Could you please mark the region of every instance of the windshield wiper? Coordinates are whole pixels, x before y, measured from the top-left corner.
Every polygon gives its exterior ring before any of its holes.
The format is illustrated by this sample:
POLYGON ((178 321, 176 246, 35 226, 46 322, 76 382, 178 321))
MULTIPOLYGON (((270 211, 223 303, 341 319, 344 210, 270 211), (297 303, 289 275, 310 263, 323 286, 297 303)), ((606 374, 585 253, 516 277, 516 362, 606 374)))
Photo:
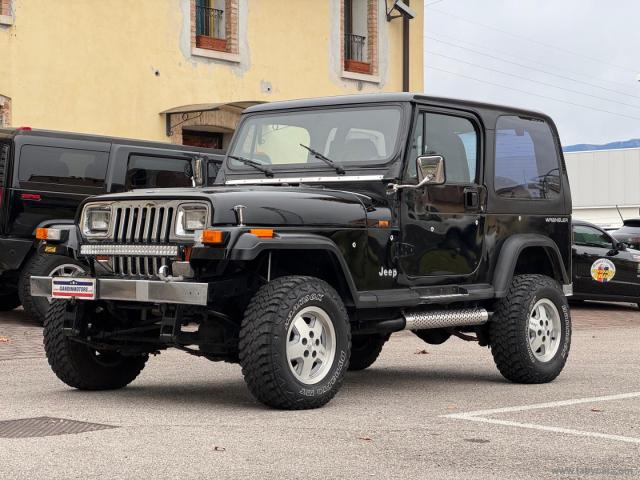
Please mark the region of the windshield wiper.
POLYGON ((298 144, 307 150, 316 158, 324 162, 336 170, 337 174, 341 175, 346 173, 343 167, 338 164, 334 161, 325 156, 321 153, 303 144, 298 144))
POLYGON ((266 167, 259 163, 249 159, 242 157, 234 155, 229 154, 228 157, 244 164, 245 165, 250 166, 264 173, 268 177, 272 177, 274 176, 273 172, 270 168, 266 167))

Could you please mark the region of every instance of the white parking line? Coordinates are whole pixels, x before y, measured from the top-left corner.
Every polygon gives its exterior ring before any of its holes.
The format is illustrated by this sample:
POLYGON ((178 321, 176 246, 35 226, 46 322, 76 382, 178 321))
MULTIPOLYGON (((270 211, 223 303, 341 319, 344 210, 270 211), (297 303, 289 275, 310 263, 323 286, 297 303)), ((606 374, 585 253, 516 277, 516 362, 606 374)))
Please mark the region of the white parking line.
POLYGON ((543 425, 510 421, 491 418, 486 418, 487 415, 527 411, 530 410, 561 407, 587 403, 621 400, 640 397, 640 392, 631 392, 631 393, 575 399, 519 406, 482 410, 464 413, 460 413, 445 415, 442 417, 464 420, 508 426, 567 434, 640 444, 640 438, 607 434, 596 432, 584 431, 543 425))

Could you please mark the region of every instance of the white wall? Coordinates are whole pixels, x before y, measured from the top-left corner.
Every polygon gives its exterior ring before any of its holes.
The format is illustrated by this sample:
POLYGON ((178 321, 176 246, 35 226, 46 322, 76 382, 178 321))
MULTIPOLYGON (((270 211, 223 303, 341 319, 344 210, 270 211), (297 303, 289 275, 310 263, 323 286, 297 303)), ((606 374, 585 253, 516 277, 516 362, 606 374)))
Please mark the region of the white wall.
POLYGON ((640 218, 640 148, 626 149, 564 153, 570 182, 574 212, 574 217, 592 222, 604 226, 620 226, 622 222, 618 213, 616 206, 620 209, 623 218, 640 218))

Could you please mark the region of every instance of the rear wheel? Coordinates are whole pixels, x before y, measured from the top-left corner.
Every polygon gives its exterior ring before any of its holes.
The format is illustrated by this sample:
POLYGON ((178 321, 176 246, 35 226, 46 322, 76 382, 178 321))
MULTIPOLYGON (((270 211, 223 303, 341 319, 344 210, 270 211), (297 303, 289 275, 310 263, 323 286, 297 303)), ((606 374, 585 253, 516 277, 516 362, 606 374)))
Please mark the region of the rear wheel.
POLYGON ((30 280, 31 276, 75 276, 82 275, 85 271, 86 267, 72 258, 58 255, 35 254, 27 263, 23 269, 19 282, 19 292, 22 303, 26 313, 39 323, 44 324, 45 316, 50 303, 51 299, 46 297, 31 297, 30 280))
POLYGON ((364 370, 373 364, 377 359, 384 345, 388 339, 388 335, 359 335, 352 338, 351 354, 349 364, 349 370, 354 371, 364 370))
MULTIPOLYGON (((101 390, 118 389, 124 387, 130 383, 139 375, 148 359, 148 355, 130 356, 124 356, 114 351, 100 351, 65 335, 63 329, 68 301, 53 300, 48 309, 44 325, 44 345, 47 358, 52 369, 59 379, 71 387, 83 390, 101 390)), ((78 307, 77 315, 84 315, 82 307, 78 307)))
POLYGON ((350 326, 347 312, 337 292, 325 282, 317 278, 300 276, 288 276, 275 279, 260 289, 250 302, 241 325, 239 340, 239 358, 245 380, 252 394, 261 402, 272 407, 286 409, 305 409, 318 408, 330 401, 340 388, 349 363, 350 343, 350 326))
POLYGON ((498 302, 496 310, 490 322, 489 327, 491 348, 495 363, 504 377, 517 383, 546 383, 556 378, 564 367, 569 353, 571 338, 571 322, 567 300, 556 281, 544 275, 519 275, 514 278, 508 294, 498 302))

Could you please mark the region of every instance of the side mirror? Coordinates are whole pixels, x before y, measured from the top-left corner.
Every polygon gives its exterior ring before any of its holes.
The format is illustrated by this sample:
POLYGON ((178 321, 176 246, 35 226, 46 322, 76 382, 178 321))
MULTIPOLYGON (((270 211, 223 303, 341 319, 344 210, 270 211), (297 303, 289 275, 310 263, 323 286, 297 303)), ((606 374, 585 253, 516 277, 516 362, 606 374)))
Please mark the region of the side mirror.
POLYGON ((405 184, 391 183, 387 185, 387 194, 393 194, 402 189, 417 189, 427 185, 440 185, 445 183, 446 179, 444 158, 439 155, 430 155, 416 158, 417 166, 418 184, 405 184))
POLYGON ((444 184, 446 180, 445 169, 445 162, 443 157, 438 155, 432 155, 428 156, 421 156, 416 159, 417 164, 418 186, 419 187, 426 185, 440 185, 444 184))
POLYGON ((204 182, 205 174, 204 170, 206 167, 206 162, 204 162, 202 157, 196 157, 194 161, 193 172, 193 179, 196 186, 200 187, 204 186, 204 182))

